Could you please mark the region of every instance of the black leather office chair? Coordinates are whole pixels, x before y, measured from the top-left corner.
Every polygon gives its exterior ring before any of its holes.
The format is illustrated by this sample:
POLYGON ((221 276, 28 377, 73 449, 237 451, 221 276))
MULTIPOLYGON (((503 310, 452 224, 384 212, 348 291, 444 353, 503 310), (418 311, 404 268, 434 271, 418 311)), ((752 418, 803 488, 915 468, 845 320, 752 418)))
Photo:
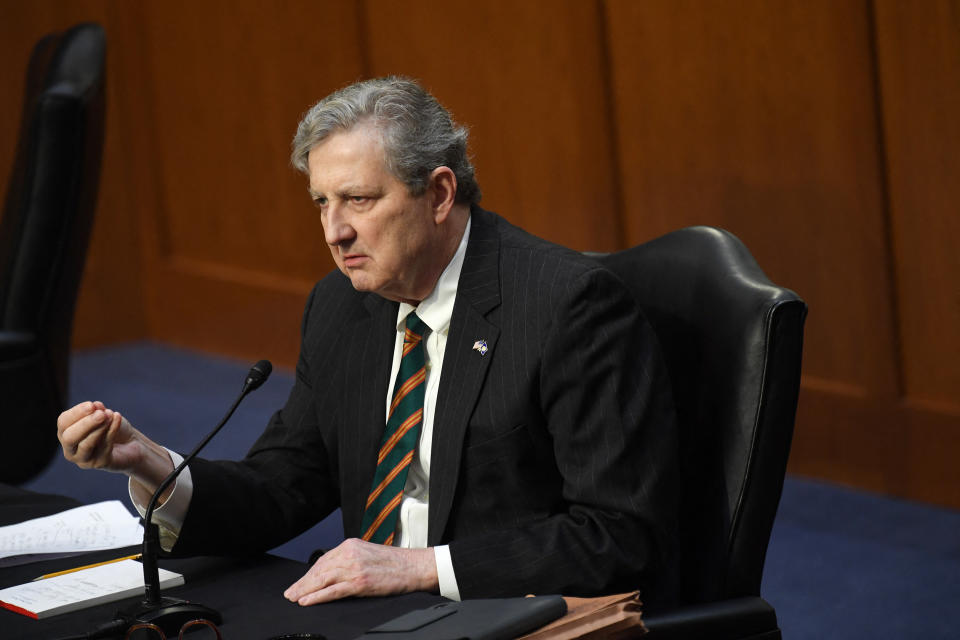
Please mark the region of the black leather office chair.
POLYGON ((761 578, 768 542, 781 493, 793 429, 799 387, 803 328, 807 306, 794 292, 774 285, 764 274, 746 247, 728 231, 702 226, 679 230, 625 251, 598 258, 631 288, 659 337, 671 378, 679 419, 682 475, 680 527, 680 608, 646 618, 651 639, 700 637, 721 640, 730 638, 773 639, 781 637, 773 608, 760 597, 761 578))
POLYGON ((41 40, 34 49, 28 70, 21 128, 0 227, 0 399, 4 414, 0 427, 0 481, 16 484, 27 480, 43 469, 57 448, 56 419, 66 402, 70 340, 75 303, 92 225, 99 178, 103 140, 105 38, 101 26, 83 23, 61 34, 53 34, 41 40))

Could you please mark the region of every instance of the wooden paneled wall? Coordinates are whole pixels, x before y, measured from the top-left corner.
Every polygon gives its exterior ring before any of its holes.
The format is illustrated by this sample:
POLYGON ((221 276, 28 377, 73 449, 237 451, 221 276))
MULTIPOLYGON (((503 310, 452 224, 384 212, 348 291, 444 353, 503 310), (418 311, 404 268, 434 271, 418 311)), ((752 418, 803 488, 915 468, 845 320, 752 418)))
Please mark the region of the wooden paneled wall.
POLYGON ((394 72, 418 77, 470 130, 485 205, 536 234, 581 250, 617 250, 689 224, 721 225, 743 238, 773 280, 797 290, 810 303, 801 399, 791 464, 792 471, 960 508, 960 223, 960 117, 960 2, 945 0, 905 3, 888 0, 730 0, 562 0, 413 3, 294 0, 266 3, 250 0, 162 1, 84 0, 19 3, 1 1, 0 173, 7 174, 16 132, 23 72, 30 47, 41 34, 86 19, 104 23, 109 39, 108 130, 99 212, 76 320, 76 346, 148 338, 248 359, 267 357, 288 367, 295 361, 301 305, 313 281, 332 267, 303 178, 288 167, 289 142, 300 114, 324 94, 355 79, 394 72))

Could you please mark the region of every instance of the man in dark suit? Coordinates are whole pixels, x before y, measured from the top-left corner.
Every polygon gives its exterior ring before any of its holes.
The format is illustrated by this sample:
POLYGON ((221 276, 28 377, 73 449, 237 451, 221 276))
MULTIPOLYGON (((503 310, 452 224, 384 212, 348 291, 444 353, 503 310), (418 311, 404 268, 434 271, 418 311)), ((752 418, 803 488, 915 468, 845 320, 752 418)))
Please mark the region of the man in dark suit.
MULTIPOLYGON (((646 600, 667 604, 672 596, 671 566, 676 504, 676 446, 672 400, 654 336, 620 281, 592 260, 532 236, 477 206, 480 194, 466 152, 466 134, 418 84, 396 77, 354 84, 322 100, 303 118, 294 141, 293 164, 306 174, 337 267, 312 291, 303 319, 301 352, 290 397, 242 462, 194 460, 157 511, 164 546, 177 554, 242 553, 268 549, 302 532, 340 506, 347 540, 320 558, 284 595, 302 606, 347 596, 430 590, 455 598, 548 593, 591 595, 642 588, 646 600)), ((119 414, 98 403, 84 403, 65 412, 57 424, 66 457, 82 465, 127 473, 134 501, 141 504, 180 458, 139 433, 119 414)))

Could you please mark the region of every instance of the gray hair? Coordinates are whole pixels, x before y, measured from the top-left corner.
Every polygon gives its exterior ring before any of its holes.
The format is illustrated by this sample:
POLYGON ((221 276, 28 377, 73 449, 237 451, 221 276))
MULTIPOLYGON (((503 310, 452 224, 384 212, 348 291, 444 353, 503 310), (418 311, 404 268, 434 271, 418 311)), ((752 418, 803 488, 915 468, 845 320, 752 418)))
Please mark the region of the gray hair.
POLYGON ((453 122, 449 112, 415 81, 404 77, 391 76, 351 84, 324 98, 307 111, 300 122, 292 143, 291 164, 301 172, 309 175, 308 156, 311 149, 333 134, 350 130, 360 123, 369 122, 380 131, 387 169, 417 197, 426 191, 431 171, 443 165, 453 170, 457 181, 456 203, 478 203, 481 195, 467 151, 467 129, 453 122))

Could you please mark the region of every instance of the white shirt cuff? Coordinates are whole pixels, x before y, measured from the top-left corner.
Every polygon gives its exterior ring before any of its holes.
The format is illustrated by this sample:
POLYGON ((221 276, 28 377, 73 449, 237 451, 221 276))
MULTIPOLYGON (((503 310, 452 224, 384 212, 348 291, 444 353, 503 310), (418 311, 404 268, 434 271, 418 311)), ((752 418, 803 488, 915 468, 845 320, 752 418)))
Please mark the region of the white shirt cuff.
POLYGON ((452 560, 448 545, 434 546, 440 595, 449 599, 457 601, 461 600, 458 586, 452 563, 452 560))
MULTIPOLYGON (((172 492, 164 503, 154 509, 152 520, 159 528, 161 548, 168 553, 176 543, 192 498, 193 489, 191 472, 189 466, 183 470, 174 483, 172 492)), ((146 495, 135 492, 131 479, 128 483, 128 492, 132 503, 142 518, 145 514, 147 504, 151 495, 146 495)), ((182 456, 175 452, 167 449, 174 467, 178 466, 183 460, 182 456)))

